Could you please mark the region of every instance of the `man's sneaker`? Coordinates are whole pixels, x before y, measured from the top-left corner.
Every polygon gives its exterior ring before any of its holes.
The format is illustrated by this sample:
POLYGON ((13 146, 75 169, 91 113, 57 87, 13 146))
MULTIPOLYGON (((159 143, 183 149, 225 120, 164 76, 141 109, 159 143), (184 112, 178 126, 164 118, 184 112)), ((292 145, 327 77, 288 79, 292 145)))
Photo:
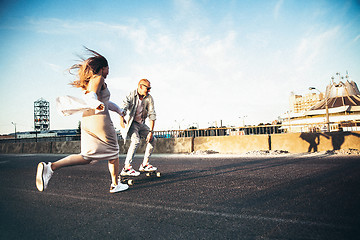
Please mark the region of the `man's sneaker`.
POLYGON ((37 169, 36 180, 36 185, 38 190, 40 191, 44 191, 47 187, 49 181, 53 174, 53 170, 51 168, 51 163, 46 164, 45 162, 40 162, 38 165, 37 169))
POLYGON ((131 166, 127 169, 123 168, 120 174, 122 176, 139 176, 140 174, 140 172, 139 172, 135 170, 134 170, 132 166, 131 166))
POLYGON ((147 165, 143 166, 143 164, 140 165, 139 171, 142 172, 152 172, 157 170, 157 168, 148 163, 147 165))
POLYGON ((114 193, 127 190, 130 187, 126 184, 123 184, 119 182, 118 185, 111 184, 110 191, 110 193, 114 193))

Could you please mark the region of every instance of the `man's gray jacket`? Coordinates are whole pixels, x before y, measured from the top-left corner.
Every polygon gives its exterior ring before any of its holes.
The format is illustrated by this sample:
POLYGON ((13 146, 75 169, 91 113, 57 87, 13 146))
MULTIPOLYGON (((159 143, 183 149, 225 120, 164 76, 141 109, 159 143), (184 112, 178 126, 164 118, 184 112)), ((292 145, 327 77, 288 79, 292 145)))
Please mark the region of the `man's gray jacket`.
MULTIPOLYGON (((121 134, 124 139, 124 143, 126 141, 127 135, 130 128, 134 120, 139 100, 139 96, 137 92, 137 90, 135 90, 131 92, 130 93, 123 102, 121 107, 126 114, 125 118, 126 122, 125 128, 121 128, 121 134)), ((149 93, 146 97, 144 97, 141 103, 143 106, 142 118, 143 124, 148 116, 150 121, 151 120, 155 121, 156 119, 156 114, 154 106, 154 102, 152 97, 149 93)))

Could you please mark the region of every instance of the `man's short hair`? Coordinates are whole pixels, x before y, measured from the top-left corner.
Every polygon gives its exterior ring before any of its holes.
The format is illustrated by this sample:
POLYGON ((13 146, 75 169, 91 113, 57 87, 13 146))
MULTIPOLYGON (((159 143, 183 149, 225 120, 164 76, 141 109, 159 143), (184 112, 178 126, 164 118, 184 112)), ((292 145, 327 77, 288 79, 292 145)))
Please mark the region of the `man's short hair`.
POLYGON ((147 79, 141 79, 138 84, 139 85, 142 83, 149 83, 150 85, 150 81, 147 79))

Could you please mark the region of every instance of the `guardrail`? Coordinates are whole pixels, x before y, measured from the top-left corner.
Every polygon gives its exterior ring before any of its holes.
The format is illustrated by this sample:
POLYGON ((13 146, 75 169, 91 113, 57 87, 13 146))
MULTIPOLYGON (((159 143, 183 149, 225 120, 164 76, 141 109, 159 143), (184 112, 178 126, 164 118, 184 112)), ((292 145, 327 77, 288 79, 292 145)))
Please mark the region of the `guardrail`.
MULTIPOLYGON (((313 123, 311 124, 288 124, 266 125, 251 126, 239 127, 230 127, 198 129, 175 130, 159 131, 155 131, 155 137, 160 138, 172 138, 183 137, 222 136, 245 135, 277 134, 292 133, 296 132, 300 133, 305 132, 327 132, 327 123, 313 123)), ((355 131, 360 131, 360 121, 352 121, 350 122, 334 122, 330 123, 330 131, 344 131, 348 132, 355 131)))
POLYGON ((219 128, 195 129, 178 130, 156 131, 155 133, 155 137, 160 138, 167 138, 190 137, 196 137, 219 136, 242 135, 272 134, 283 133, 285 132, 281 129, 281 125, 274 125, 270 126, 263 126, 233 127, 229 128, 225 127, 219 128))
MULTIPOLYGON (((194 137, 223 136, 249 135, 274 134, 281 134, 298 132, 327 132, 326 123, 313 123, 311 124, 287 124, 265 125, 238 127, 227 127, 199 129, 171 130, 154 131, 154 136, 157 138, 171 138, 194 137)), ((58 136, 30 138, 4 139, 0 139, 0 143, 22 142, 44 142, 75 141, 79 141, 81 137, 80 135, 73 135, 69 136, 58 136)), ((330 131, 346 131, 344 132, 360 131, 360 121, 351 121, 347 122, 334 122, 330 123, 330 131)), ((118 135, 118 140, 122 139, 121 135, 118 135)))
POLYGON ((79 135, 72 135, 70 136, 60 136, 40 137, 16 138, 18 139, 12 138, 0 139, 0 143, 11 143, 30 142, 56 142, 75 141, 80 141, 81 136, 79 135))

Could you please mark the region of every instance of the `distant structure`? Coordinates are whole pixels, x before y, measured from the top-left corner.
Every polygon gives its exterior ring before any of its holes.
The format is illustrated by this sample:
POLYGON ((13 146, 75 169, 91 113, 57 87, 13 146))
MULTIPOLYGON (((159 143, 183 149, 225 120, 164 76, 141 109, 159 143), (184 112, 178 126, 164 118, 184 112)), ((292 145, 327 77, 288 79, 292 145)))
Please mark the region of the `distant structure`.
POLYGON ((37 131, 48 131, 50 128, 50 103, 42 98, 41 98, 34 102, 34 129, 37 131))
POLYGON ((301 95, 295 95, 293 92, 290 97, 290 112, 296 113, 300 113, 304 112, 308 110, 312 107, 319 102, 324 99, 324 94, 322 93, 309 93, 303 96, 301 95))
MULTIPOLYGON (((292 94, 290 97, 290 111, 282 115, 281 118, 283 125, 283 129, 288 132, 306 132, 324 130, 330 129, 330 131, 336 131, 350 127, 353 129, 360 130, 360 92, 356 83, 350 79, 348 75, 346 75, 346 82, 342 76, 337 84, 332 76, 332 82, 327 87, 324 93, 310 93, 304 96, 292 94)), ((317 90, 314 87, 309 89, 317 90)), ((338 72, 337 75, 341 75, 338 72)))
POLYGON ((347 112, 350 113, 360 110, 360 93, 358 88, 355 82, 351 80, 351 82, 347 81, 344 83, 340 81, 338 84, 334 83, 334 82, 326 87, 326 93, 327 99, 323 99, 322 101, 310 108, 309 114, 315 113, 314 111, 320 110, 324 110, 326 107, 331 108, 333 113, 347 112))

